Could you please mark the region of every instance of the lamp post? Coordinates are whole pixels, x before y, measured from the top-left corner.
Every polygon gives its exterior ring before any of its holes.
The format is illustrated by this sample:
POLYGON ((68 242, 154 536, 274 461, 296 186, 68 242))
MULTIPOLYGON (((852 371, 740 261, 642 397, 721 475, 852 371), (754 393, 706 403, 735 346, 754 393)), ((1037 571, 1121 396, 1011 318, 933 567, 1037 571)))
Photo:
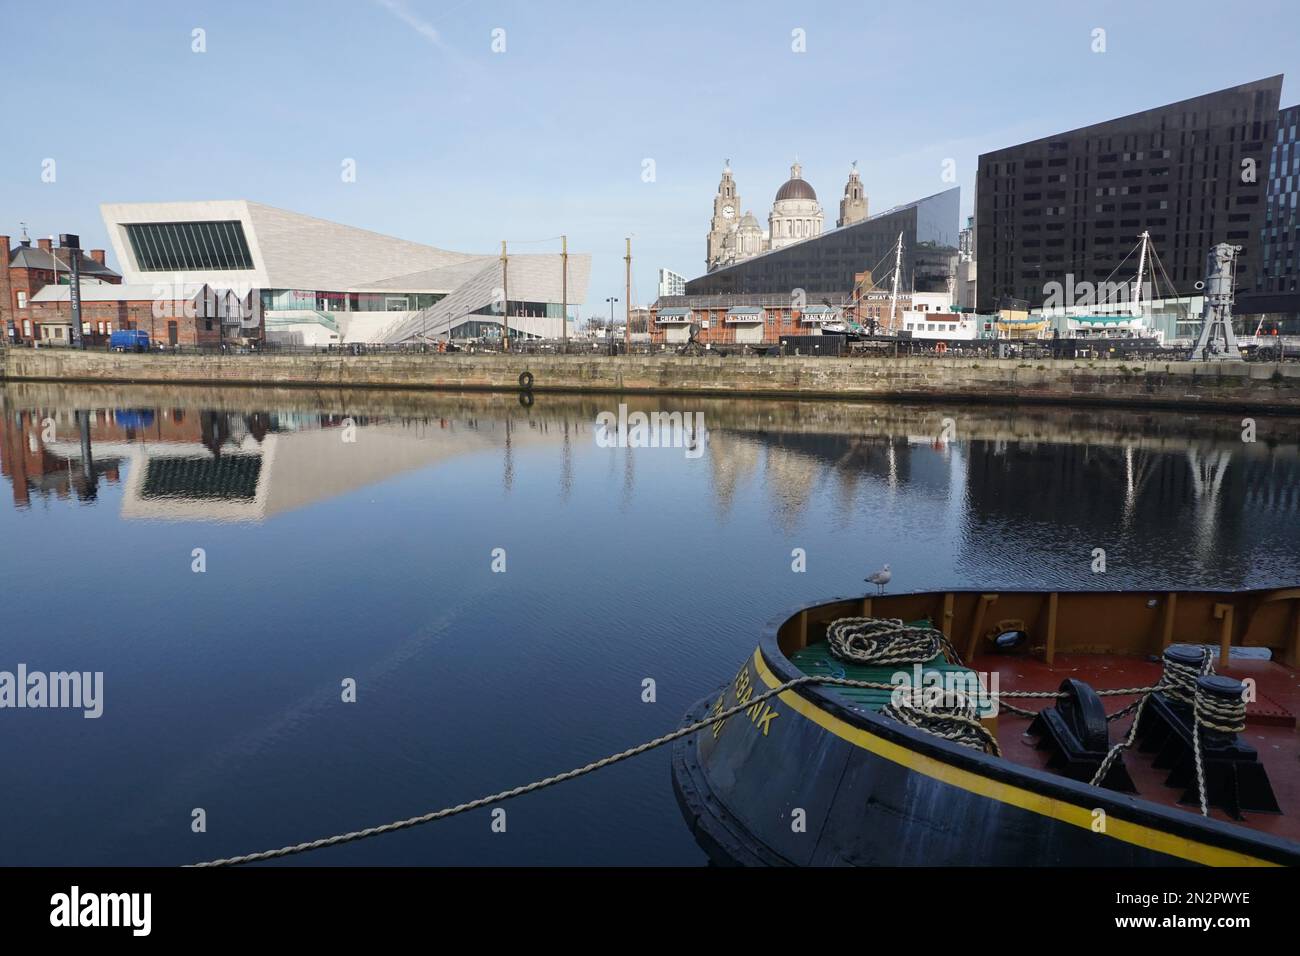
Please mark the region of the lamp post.
POLYGON ((611 352, 613 354, 613 336, 614 314, 614 305, 620 300, 616 297, 608 297, 606 301, 610 304, 610 320, 607 332, 607 338, 611 352))

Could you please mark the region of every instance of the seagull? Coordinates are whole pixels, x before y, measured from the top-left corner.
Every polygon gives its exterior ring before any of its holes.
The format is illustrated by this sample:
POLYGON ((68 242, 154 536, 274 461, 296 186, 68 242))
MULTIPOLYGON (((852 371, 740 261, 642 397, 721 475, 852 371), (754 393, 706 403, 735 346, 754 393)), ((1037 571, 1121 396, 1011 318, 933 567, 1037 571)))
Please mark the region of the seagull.
POLYGON ((883 594, 885 586, 890 582, 892 575, 889 564, 885 564, 879 571, 874 572, 863 580, 878 586, 878 593, 883 594))

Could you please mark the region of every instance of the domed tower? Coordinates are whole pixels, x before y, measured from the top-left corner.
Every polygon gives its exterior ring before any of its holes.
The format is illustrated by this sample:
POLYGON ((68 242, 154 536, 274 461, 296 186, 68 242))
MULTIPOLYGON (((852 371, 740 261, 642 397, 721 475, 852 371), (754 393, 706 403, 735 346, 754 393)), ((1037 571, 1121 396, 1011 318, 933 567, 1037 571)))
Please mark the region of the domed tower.
POLYGON ((777 193, 769 218, 770 248, 775 249, 821 234, 823 225, 823 214, 812 186, 802 178, 802 168, 797 161, 792 165, 790 179, 781 186, 777 193))
POLYGON ((737 260, 746 259, 759 254, 764 251, 764 239, 760 223, 751 211, 747 211, 741 219, 736 234, 735 256, 737 260))
POLYGON ((840 214, 835 226, 841 227, 861 221, 867 218, 868 212, 868 201, 858 173, 856 160, 854 161, 844 191, 844 196, 840 203, 840 214))
POLYGON ((740 200, 730 166, 727 159, 713 204, 713 213, 706 242, 706 270, 712 271, 732 260, 735 255, 735 234, 739 217, 740 200))

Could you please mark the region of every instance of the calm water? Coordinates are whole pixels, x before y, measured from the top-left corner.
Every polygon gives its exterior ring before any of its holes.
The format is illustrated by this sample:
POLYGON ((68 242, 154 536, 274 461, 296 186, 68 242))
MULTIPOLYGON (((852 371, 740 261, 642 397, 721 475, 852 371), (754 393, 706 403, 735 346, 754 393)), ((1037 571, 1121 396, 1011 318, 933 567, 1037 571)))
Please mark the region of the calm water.
MULTIPOLYGON (((11 864, 177 864, 282 845, 425 812, 579 765, 671 729, 689 705, 732 675, 766 621, 802 603, 863 590, 863 575, 889 561, 896 590, 1010 586, 1112 587, 1263 586, 1300 583, 1300 428, 1295 420, 1258 418, 1256 442, 1241 441, 1241 416, 819 403, 628 399, 632 408, 702 412, 707 435, 690 448, 602 448, 595 422, 616 400, 482 396, 86 388, 12 384, 0 392, 0 669, 104 671, 103 717, 90 721, 74 710, 0 710, 0 759, 4 780, 0 861, 11 864), (192 809, 206 810, 207 833, 191 833, 192 809), (1107 573, 1092 574, 1092 550, 1106 549, 1107 573), (341 701, 343 679, 356 680, 357 702, 341 701), (806 551, 807 573, 791 571, 794 548, 806 551), (505 573, 493 573, 493 549, 505 549, 505 573), (644 679, 654 679, 657 701, 642 702, 644 679), (204 549, 206 571, 194 573, 194 549, 204 549)), ((490 810, 293 859, 300 864, 703 863, 675 807, 666 750, 507 804, 507 832, 492 833, 490 810)))

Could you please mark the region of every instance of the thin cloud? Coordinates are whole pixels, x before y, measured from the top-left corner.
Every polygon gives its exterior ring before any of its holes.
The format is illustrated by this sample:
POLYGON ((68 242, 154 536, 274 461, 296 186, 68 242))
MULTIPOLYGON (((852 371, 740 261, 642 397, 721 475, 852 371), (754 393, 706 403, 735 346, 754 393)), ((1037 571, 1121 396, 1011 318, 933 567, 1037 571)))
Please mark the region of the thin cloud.
POLYGON ((383 8, 435 45, 441 49, 446 49, 439 32, 434 26, 408 9, 402 0, 373 0, 377 5, 383 8))

